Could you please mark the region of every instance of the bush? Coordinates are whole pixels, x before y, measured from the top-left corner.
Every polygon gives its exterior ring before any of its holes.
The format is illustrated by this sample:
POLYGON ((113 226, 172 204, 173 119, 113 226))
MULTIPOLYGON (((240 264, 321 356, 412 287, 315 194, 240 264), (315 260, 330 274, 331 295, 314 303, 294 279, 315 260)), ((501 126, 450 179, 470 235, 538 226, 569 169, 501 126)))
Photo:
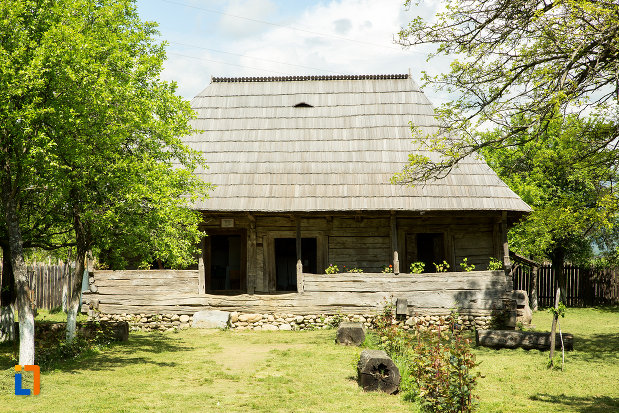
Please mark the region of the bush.
POLYGON ((368 344, 374 341, 378 347, 386 351, 398 367, 402 378, 400 388, 405 400, 418 402, 423 412, 469 412, 474 410, 476 398, 473 393, 479 373, 473 371, 477 364, 471 350, 470 341, 462 336, 461 328, 457 324, 457 313, 452 313, 446 326, 433 330, 425 329, 418 325, 411 332, 400 329, 395 322, 392 305, 387 305, 382 313, 375 318, 375 328, 376 340, 367 340, 368 344))

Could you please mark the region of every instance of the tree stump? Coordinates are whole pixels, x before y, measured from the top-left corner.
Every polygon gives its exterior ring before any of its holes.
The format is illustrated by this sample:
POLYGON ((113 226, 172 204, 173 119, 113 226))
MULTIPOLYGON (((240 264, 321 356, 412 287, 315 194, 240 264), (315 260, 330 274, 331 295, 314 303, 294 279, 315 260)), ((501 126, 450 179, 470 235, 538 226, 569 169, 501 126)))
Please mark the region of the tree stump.
POLYGON ((364 350, 361 354, 357 367, 358 373, 358 382, 364 391, 374 391, 378 390, 390 394, 394 394, 398 392, 401 377, 398 369, 385 351, 379 350, 364 350))
POLYGON ((339 327, 337 331, 336 337, 336 341, 338 344, 349 345, 355 345, 360 346, 365 340, 365 334, 362 323, 346 322, 342 322, 339 327))
MULTIPOLYGON (((493 348, 516 348, 546 350, 550 350, 551 334, 548 332, 535 332, 507 330, 476 330, 476 345, 493 348)), ((565 350, 573 350, 573 334, 563 333, 562 336, 565 350)), ((558 333, 556 334, 555 349, 561 349, 561 339, 558 333)))

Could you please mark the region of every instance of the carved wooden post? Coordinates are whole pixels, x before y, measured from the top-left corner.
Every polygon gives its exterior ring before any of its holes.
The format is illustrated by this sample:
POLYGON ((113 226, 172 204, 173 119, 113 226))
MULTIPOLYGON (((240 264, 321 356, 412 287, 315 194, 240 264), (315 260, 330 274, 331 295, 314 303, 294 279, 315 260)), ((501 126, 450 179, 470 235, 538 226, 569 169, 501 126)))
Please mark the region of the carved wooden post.
POLYGON ((248 236, 248 248, 247 271, 247 294, 254 294, 256 282, 257 272, 256 268, 257 262, 256 232, 256 227, 255 218, 250 214, 248 214, 250 222, 248 236))
POLYGON ((391 230, 391 236, 393 256, 393 274, 399 274, 400 270, 399 267, 398 246, 398 242, 396 222, 395 212, 392 211, 390 218, 391 230))
POLYGON ((206 241, 203 237, 200 244, 200 253, 198 261, 198 294, 205 294, 206 290, 205 285, 205 271, 204 258, 206 241))
POLYGON ((506 275, 511 277, 512 275, 511 273, 512 267, 509 255, 509 248, 507 234, 508 231, 507 226, 507 212, 503 210, 502 216, 501 227, 501 231, 503 250, 503 259, 504 267, 506 275))
POLYGON ((297 261, 296 268, 297 290, 300 293, 302 293, 304 289, 303 282, 303 273, 302 256, 302 252, 301 248, 302 242, 300 226, 300 219, 298 216, 296 219, 296 245, 297 261))

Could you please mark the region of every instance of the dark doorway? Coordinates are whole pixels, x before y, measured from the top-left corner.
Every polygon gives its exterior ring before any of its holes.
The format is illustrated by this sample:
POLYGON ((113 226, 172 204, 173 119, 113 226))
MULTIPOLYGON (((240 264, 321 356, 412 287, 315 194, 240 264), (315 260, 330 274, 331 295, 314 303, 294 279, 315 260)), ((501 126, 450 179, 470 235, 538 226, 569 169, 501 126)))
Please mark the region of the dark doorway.
POLYGON ((208 250, 210 254, 208 262, 210 262, 207 274, 207 286, 210 291, 241 291, 246 289, 245 272, 244 245, 245 239, 239 234, 224 235, 211 235, 207 236, 208 250))
POLYGON ((444 239, 444 234, 440 233, 419 233, 416 237, 417 256, 416 260, 425 263, 425 272, 435 272, 436 270, 434 263, 440 264, 445 260, 444 239))
MULTIPOLYGON (((274 240, 275 254, 276 278, 276 291, 297 291, 296 262, 297 264, 296 242, 296 238, 277 238, 274 240)), ((317 245, 316 238, 302 238, 301 244, 303 272, 308 273, 316 273, 317 265, 317 245)))

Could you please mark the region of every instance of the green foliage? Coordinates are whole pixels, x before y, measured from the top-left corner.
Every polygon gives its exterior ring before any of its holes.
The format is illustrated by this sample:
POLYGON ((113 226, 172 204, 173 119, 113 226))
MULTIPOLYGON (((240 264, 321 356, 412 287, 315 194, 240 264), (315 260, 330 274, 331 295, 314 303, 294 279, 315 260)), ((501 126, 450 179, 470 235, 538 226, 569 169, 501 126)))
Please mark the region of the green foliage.
POLYGON ((418 261, 410 264, 410 272, 413 274, 420 274, 424 272, 425 268, 425 263, 420 261, 418 261))
POLYGON ((363 273, 363 269, 357 268, 349 268, 351 269, 347 269, 346 272, 351 273, 363 273))
POLYGON ((475 269, 475 265, 469 265, 468 262, 468 258, 464 258, 462 263, 460 263, 460 265, 463 271, 468 272, 472 271, 475 269))
MULTIPOLYGON (((508 2, 493 0, 446 0, 437 8, 438 12, 426 20, 418 16, 399 32, 399 43, 405 46, 428 44, 437 46, 430 58, 443 55, 453 59, 447 72, 433 76, 424 73, 424 83, 453 96, 453 100, 440 106, 436 111, 439 118, 440 130, 427 136, 413 131, 413 137, 422 149, 441 155, 431 158, 417 154, 410 155, 409 166, 395 178, 401 182, 418 182, 446 175, 459 161, 488 147, 496 148, 527 144, 526 139, 515 143, 512 138, 520 133, 522 128, 529 130, 534 141, 548 129, 550 121, 559 113, 580 113, 584 108, 603 117, 611 124, 612 135, 582 136, 590 144, 579 154, 584 160, 610 149, 616 162, 619 157, 613 141, 618 135, 619 125, 616 107, 619 42, 619 4, 611 1, 573 0, 546 2, 527 0, 508 2), (490 125, 501 126, 505 133, 493 136, 478 133, 490 125), (512 118, 522 118, 522 125, 512 124, 512 118)), ((405 0, 408 7, 419 7, 420 1, 405 0)))
POLYGON ((567 310, 567 308, 563 302, 559 302, 558 307, 559 308, 552 307, 548 308, 548 312, 552 314, 556 318, 560 317, 564 318, 567 310))
POLYGON ((375 318, 375 334, 378 338, 377 346, 386 351, 399 368, 402 379, 400 387, 405 400, 419 402, 422 412, 469 412, 474 410, 476 398, 473 393, 479 373, 474 371, 477 364, 470 345, 470 341, 464 337, 457 322, 458 314, 453 311, 448 320, 448 324, 436 330, 428 330, 417 326, 412 332, 401 329, 396 324, 392 305, 387 304, 384 308, 383 312, 375 318))
POLYGON ((164 44, 157 43, 155 24, 140 21, 133 1, 117 0, 89 1, 85 0, 48 2, 7 0, 2 2, 0 25, 4 33, 11 33, 10 41, 2 42, 0 57, 0 122, 3 126, 2 153, 14 155, 0 158, 16 187, 29 189, 12 192, 22 207, 17 216, 24 233, 33 233, 37 214, 28 211, 41 211, 46 237, 68 246, 78 244, 78 252, 91 249, 111 268, 122 268, 128 261, 147 264, 158 258, 172 267, 183 267, 194 261, 197 242, 202 234, 196 229, 201 216, 189 208, 193 202, 205 198, 210 188, 193 174, 194 169, 206 167, 201 155, 183 145, 179 137, 192 132, 188 122, 194 116, 188 103, 175 95, 176 85, 159 79, 165 57, 164 44))
POLYGON ((326 268, 325 271, 326 274, 335 274, 340 272, 338 267, 337 264, 330 264, 329 267, 326 268))
POLYGON ((438 264, 437 263, 433 263, 436 269, 436 272, 447 272, 450 267, 448 263, 444 260, 442 263, 438 264))
MULTIPOLYGON (((509 234, 510 247, 521 253, 539 259, 552 258, 560 253, 572 261, 585 261, 592 253, 591 246, 595 236, 612 230, 618 218, 619 198, 613 184, 618 179, 612 150, 600 149, 590 154, 593 142, 601 136, 612 139, 612 125, 595 117, 584 119, 573 116, 553 118, 548 124, 545 133, 534 135, 535 131, 525 128, 526 123, 517 117, 512 120, 513 127, 520 127, 521 131, 510 140, 514 145, 508 148, 487 147, 482 151, 488 163, 506 183, 534 209, 533 213, 513 228, 509 234)), ((499 129, 486 133, 491 140, 503 135, 506 130, 499 129)))
POLYGON ((489 257, 489 263, 487 267, 488 270, 496 271, 497 270, 503 270, 503 262, 493 257, 489 257))

